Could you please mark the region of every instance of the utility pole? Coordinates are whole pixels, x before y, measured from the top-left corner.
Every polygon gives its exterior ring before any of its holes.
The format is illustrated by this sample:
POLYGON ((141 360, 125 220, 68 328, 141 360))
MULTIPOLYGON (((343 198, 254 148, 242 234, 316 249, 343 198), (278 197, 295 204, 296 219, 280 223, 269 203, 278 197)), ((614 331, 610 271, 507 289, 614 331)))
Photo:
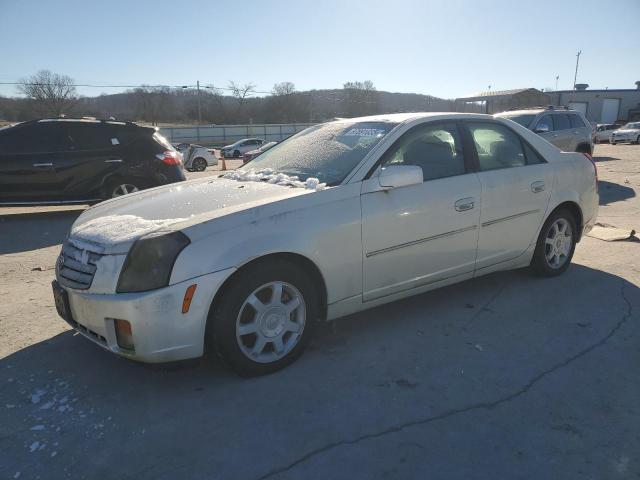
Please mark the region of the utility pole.
POLYGON ((576 65, 574 79, 574 83, 573 88, 575 91, 576 87, 577 77, 579 63, 579 59, 582 52, 581 53, 581 49, 577 54, 576 65))
POLYGON ((556 75, 555 80, 555 91, 559 90, 558 89, 558 85, 559 75, 556 75))
POLYGON ((200 84, 198 79, 197 84, 197 94, 198 114, 198 125, 202 124, 201 123, 201 111, 200 92, 200 84))

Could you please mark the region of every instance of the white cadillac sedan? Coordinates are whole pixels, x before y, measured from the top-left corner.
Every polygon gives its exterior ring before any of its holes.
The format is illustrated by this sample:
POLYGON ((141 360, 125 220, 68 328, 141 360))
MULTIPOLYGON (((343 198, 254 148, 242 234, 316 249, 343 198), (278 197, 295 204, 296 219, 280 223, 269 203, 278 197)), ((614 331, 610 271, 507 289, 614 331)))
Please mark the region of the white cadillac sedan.
POLYGON ((197 357, 214 350, 239 374, 246 376, 269 373, 288 365, 302 353, 317 320, 328 320, 495 271, 531 266, 539 275, 554 276, 567 270, 577 242, 594 225, 598 204, 596 169, 588 154, 562 152, 531 131, 511 121, 478 114, 410 113, 340 120, 311 127, 277 145, 232 173, 142 191, 98 204, 84 212, 73 225, 58 260, 53 290, 58 313, 84 336, 116 354, 145 362, 163 362, 197 357))

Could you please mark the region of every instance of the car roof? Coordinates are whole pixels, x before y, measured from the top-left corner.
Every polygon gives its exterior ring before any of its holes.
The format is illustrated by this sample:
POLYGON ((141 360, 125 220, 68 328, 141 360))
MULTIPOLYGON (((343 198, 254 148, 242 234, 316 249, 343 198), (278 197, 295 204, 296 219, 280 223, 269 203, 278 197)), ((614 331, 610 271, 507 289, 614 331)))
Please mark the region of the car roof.
POLYGON ((327 123, 343 123, 366 122, 386 122, 403 123, 425 118, 474 118, 483 119, 492 118, 492 116, 487 114, 448 112, 411 112, 409 113, 399 113, 383 114, 351 118, 341 118, 327 123))
POLYGON ((528 109, 512 110, 501 112, 493 114, 497 116, 508 115, 522 115, 529 114, 536 115, 540 113, 548 113, 552 114, 557 113, 581 113, 576 110, 566 109, 562 108, 544 108, 532 108, 528 109))

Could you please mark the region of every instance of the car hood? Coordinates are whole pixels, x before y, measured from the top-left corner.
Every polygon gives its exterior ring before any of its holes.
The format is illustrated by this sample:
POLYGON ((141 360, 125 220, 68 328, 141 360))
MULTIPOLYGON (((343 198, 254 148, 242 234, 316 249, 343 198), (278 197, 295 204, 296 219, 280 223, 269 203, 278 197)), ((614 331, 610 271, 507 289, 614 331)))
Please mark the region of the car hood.
POLYGON ((69 239, 80 247, 106 254, 126 254, 133 243, 142 236, 153 232, 180 230, 196 224, 269 203, 301 195, 312 193, 312 190, 252 181, 240 181, 224 178, 207 177, 200 179, 163 186, 131 194, 103 202, 85 211, 72 226, 69 239))

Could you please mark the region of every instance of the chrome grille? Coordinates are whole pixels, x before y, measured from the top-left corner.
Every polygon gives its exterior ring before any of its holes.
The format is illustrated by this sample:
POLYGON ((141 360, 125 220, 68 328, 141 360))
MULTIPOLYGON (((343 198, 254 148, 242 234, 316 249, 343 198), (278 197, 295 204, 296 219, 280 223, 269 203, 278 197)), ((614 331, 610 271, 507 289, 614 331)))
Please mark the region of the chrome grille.
POLYGON ((96 252, 80 248, 74 245, 70 242, 65 242, 56 264, 56 275, 58 280, 62 285, 70 288, 84 290, 90 287, 97 268, 97 263, 102 255, 96 252))

